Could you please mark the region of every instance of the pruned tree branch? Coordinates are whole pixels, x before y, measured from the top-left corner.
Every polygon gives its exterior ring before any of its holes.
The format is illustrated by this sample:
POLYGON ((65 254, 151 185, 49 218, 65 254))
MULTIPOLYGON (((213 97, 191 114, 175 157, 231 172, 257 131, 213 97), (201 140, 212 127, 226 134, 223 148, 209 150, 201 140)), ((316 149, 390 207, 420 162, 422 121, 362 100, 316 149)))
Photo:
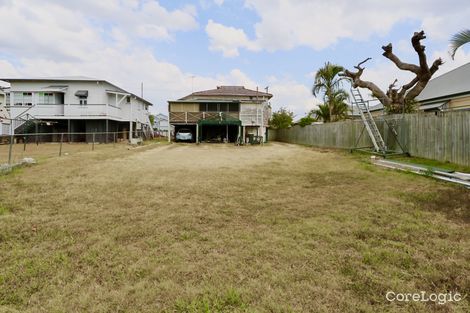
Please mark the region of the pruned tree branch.
POLYGON ((429 69, 427 63, 425 51, 425 46, 421 44, 421 40, 425 39, 426 37, 423 30, 419 32, 415 32, 411 40, 413 48, 417 53, 419 57, 420 69, 423 71, 429 71, 429 69))
POLYGON ((352 82, 354 88, 360 87, 369 89, 375 97, 379 99, 383 103, 389 103, 389 99, 383 91, 375 84, 373 82, 361 80, 361 76, 365 68, 360 66, 372 58, 368 58, 354 66, 357 70, 357 72, 353 72, 346 70, 339 75, 350 78, 352 82))
POLYGON ((361 62, 359 63, 357 63, 359 64, 353 67, 357 69, 360 70, 364 70, 364 68, 360 66, 373 58, 369 57, 367 58, 361 62))
POLYGON ((420 67, 416 65, 411 64, 402 62, 393 52, 392 44, 390 43, 386 46, 381 46, 384 51, 383 56, 384 56, 393 62, 399 69, 404 70, 410 71, 416 74, 418 74, 420 70, 420 67))
POLYGON ((362 80, 361 77, 365 68, 361 66, 371 58, 366 59, 354 67, 357 71, 354 72, 346 70, 342 73, 342 76, 349 77, 352 81, 353 87, 368 88, 376 98, 377 97, 382 104, 389 109, 389 112, 400 112, 409 101, 413 101, 423 90, 433 75, 443 63, 442 59, 438 59, 434 61, 431 67, 428 66, 425 51, 425 46, 421 44, 421 41, 426 38, 424 31, 414 33, 411 39, 411 43, 419 58, 419 65, 402 62, 393 52, 393 47, 391 43, 382 47, 383 51, 383 56, 387 58, 395 64, 399 69, 412 72, 416 75, 411 81, 400 88, 395 88, 397 82, 397 78, 389 85, 386 93, 381 90, 377 85, 372 82, 362 80))

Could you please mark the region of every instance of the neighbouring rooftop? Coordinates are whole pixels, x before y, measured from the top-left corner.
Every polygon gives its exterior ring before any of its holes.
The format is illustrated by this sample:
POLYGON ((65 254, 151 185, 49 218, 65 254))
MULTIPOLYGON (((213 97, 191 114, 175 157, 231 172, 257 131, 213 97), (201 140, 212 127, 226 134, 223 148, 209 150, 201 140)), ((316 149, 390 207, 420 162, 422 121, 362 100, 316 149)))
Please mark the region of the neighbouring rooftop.
POLYGON ((243 86, 219 86, 215 89, 206 90, 202 91, 194 92, 189 95, 182 98, 179 100, 185 100, 189 98, 196 97, 203 97, 207 96, 211 97, 216 96, 238 96, 261 97, 265 97, 272 98, 273 95, 269 93, 260 91, 258 90, 254 90, 248 89, 243 86))
POLYGON ((457 95, 461 94, 470 93, 470 62, 455 69, 433 79, 429 81, 427 85, 421 93, 417 98, 418 101, 424 101, 434 99, 441 98, 453 95, 457 95))

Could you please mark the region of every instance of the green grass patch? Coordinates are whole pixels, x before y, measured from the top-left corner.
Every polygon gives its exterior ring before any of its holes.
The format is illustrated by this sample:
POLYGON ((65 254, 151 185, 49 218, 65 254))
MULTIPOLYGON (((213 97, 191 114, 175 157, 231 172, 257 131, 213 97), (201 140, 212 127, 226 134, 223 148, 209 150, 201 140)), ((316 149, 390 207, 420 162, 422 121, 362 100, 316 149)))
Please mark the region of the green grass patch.
POLYGON ((10 211, 9 209, 4 206, 0 204, 0 216, 8 214, 10 211))
POLYGON ((180 313, 200 313, 233 312, 247 312, 248 306, 243 300, 241 293, 235 289, 229 289, 223 293, 215 294, 208 293, 197 296, 193 299, 176 301, 175 307, 173 312, 180 313))
POLYGON ((397 156, 389 158, 392 160, 414 165, 420 165, 426 167, 431 170, 432 168, 454 171, 470 173, 470 167, 456 164, 448 162, 444 162, 416 157, 397 156))

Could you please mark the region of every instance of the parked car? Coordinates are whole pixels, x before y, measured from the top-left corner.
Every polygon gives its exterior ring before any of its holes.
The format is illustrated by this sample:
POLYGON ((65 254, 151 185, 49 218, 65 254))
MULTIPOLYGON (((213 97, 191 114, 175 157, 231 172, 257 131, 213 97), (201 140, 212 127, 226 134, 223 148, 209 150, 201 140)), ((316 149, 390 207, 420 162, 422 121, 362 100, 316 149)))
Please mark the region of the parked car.
POLYGON ((183 128, 179 130, 178 130, 176 134, 176 141, 193 141, 193 136, 192 132, 188 129, 183 128))

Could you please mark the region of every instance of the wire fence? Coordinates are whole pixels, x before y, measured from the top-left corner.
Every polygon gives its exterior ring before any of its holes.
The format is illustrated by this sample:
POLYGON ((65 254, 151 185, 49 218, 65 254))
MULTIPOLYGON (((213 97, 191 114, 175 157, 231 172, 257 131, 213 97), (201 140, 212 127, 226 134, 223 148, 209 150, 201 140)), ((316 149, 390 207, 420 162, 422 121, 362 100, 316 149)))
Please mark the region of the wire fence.
MULTIPOLYGON (((38 159, 56 156, 61 156, 79 152, 94 151, 100 149, 106 149, 115 148, 119 145, 128 145, 130 136, 129 130, 119 132, 79 132, 47 133, 35 133, 6 135, 0 136, 0 164, 14 164, 19 163, 25 158, 31 158, 38 159)), ((141 131, 134 131, 132 137, 134 142, 139 142, 146 138, 145 134, 141 131)))

